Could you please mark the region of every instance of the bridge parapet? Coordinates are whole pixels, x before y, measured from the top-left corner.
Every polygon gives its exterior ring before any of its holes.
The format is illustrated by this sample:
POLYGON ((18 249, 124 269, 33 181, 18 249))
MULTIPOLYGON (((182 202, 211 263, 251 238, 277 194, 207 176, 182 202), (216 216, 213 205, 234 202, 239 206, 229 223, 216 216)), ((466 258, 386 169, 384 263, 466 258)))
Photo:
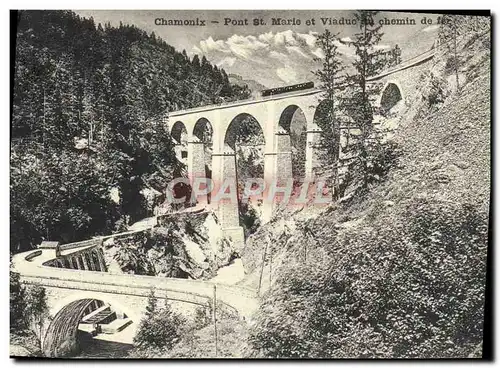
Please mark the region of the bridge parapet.
POLYGON ((321 93, 322 91, 316 88, 312 88, 303 90, 280 94, 256 98, 252 98, 235 101, 216 104, 208 105, 181 110, 174 111, 166 114, 166 116, 171 117, 178 117, 183 115, 196 113, 203 112, 208 110, 230 108, 239 106, 266 102, 268 101, 279 100, 293 97, 302 96, 321 93))
POLYGON ((433 58, 436 53, 436 49, 432 49, 427 51, 412 58, 406 60, 402 62, 396 66, 385 71, 375 76, 367 78, 367 82, 374 82, 379 80, 390 75, 415 66, 427 61, 433 58))
POLYGON ((25 260, 30 262, 35 258, 41 255, 42 255, 42 250, 38 250, 33 252, 32 252, 25 257, 25 260))
MULTIPOLYGON (((123 285, 119 283, 112 284, 104 280, 97 280, 88 281, 83 277, 77 281, 66 278, 33 276, 23 276, 23 283, 30 285, 39 285, 50 288, 69 290, 74 290, 80 293, 86 292, 86 296, 91 291, 97 300, 102 295, 114 295, 115 300, 117 296, 132 297, 137 297, 147 299, 150 293, 153 289, 157 298, 203 306, 207 306, 211 303, 213 299, 212 295, 205 293, 192 291, 180 290, 165 285, 159 284, 154 286, 130 285, 123 285)), ((228 292, 221 289, 217 297, 220 301, 223 308, 232 313, 239 314, 238 309, 227 302, 225 297, 228 292)), ((58 312, 60 308, 56 306, 50 314, 54 315, 58 312)), ((136 311, 135 319, 141 314, 141 311, 136 311)), ((237 294, 230 292, 230 296, 237 294)), ((107 299, 105 296, 100 298, 107 299)), ((213 286, 211 290, 213 293, 213 286)))
POLYGON ((44 255, 44 260, 41 264, 46 267, 73 269, 106 272, 107 268, 102 248, 103 238, 95 238, 89 240, 61 245, 56 248, 54 254, 49 250, 44 250, 42 254, 32 255, 28 255, 33 258, 39 255, 44 255), (48 255, 52 253, 52 258, 48 255))
POLYGON ((95 238, 91 239, 77 242, 59 245, 59 250, 61 251, 74 249, 78 248, 91 247, 101 246, 103 242, 103 238, 95 238))

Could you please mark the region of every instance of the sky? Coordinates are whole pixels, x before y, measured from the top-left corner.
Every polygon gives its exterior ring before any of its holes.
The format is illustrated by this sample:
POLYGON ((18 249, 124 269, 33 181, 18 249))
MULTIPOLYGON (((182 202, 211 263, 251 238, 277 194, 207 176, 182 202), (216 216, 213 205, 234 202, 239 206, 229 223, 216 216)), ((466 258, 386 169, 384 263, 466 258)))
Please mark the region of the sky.
MULTIPOLYGON (((313 79, 312 71, 318 69, 322 53, 315 43, 317 35, 327 28, 339 37, 348 40, 360 29, 356 26, 346 24, 353 19, 351 11, 322 10, 143 10, 76 10, 75 12, 85 17, 93 17, 96 23, 133 24, 149 32, 153 32, 180 51, 185 50, 191 57, 195 54, 206 56, 209 61, 223 68, 229 73, 237 74, 246 79, 254 80, 268 88, 305 82, 313 79), (197 22, 197 25, 167 25, 172 20, 197 22), (273 24, 273 17, 277 21, 285 24, 273 24)), ((403 60, 429 49, 434 41, 438 27, 436 14, 380 12, 375 20, 386 23, 383 28, 384 35, 378 47, 385 49, 397 44, 401 47, 403 60), (389 24, 397 20, 404 23, 412 18, 416 24, 389 24)), ((348 63, 354 56, 354 48, 338 43, 339 50, 344 60, 348 63)))

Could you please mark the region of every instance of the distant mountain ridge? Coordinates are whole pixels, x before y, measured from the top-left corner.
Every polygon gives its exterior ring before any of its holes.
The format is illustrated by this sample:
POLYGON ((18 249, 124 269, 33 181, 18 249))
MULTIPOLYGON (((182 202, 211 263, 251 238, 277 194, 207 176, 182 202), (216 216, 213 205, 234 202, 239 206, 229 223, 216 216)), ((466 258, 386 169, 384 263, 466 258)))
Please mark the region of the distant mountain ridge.
POLYGON ((242 87, 247 86, 248 88, 251 92, 252 96, 255 96, 260 95, 260 91, 261 91, 268 88, 268 87, 254 80, 248 79, 244 79, 240 76, 236 74, 228 74, 229 82, 234 85, 237 85, 242 87))

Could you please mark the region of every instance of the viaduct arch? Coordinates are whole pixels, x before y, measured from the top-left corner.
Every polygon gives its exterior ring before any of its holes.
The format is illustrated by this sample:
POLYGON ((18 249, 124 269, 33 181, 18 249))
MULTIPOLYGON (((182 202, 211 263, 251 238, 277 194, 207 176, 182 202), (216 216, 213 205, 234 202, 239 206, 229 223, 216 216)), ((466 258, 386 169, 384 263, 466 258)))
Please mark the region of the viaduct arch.
POLYGON ((171 128, 170 133, 174 141, 175 147, 175 152, 180 162, 185 163, 183 164, 188 164, 187 160, 188 156, 187 147, 187 138, 188 136, 186 127, 182 121, 176 121, 171 128))
POLYGON ((399 81, 393 80, 389 80, 391 81, 386 82, 382 89, 378 99, 377 98, 376 106, 379 107, 382 113, 386 113, 400 101, 404 101, 403 90, 399 81))

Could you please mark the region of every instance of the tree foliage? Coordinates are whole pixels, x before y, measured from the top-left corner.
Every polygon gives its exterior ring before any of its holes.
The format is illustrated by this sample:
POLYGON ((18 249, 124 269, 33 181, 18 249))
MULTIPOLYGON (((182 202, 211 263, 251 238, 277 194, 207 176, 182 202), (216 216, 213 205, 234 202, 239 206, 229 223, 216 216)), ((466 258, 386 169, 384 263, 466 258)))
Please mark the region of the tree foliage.
POLYGON ((340 93, 345 87, 345 76, 343 73, 346 67, 341 60, 337 45, 339 42, 337 36, 333 34, 327 29, 324 33, 318 36, 317 41, 317 45, 323 52, 322 64, 322 68, 314 72, 320 83, 320 87, 324 90, 323 98, 316 122, 322 131, 320 144, 323 153, 322 157, 332 170, 332 200, 337 200, 340 196, 339 166, 341 129, 340 125, 341 119, 341 108, 339 103, 340 93))
POLYGON ((23 343, 31 344, 38 354, 41 348, 45 332, 48 325, 49 311, 47 301, 46 291, 44 287, 37 285, 33 285, 26 287, 21 284, 19 274, 10 270, 10 330, 12 335, 22 339, 23 343))
POLYGON ((46 326, 48 328, 47 323, 49 316, 49 308, 47 302, 46 288, 38 285, 32 285, 27 290, 26 301, 27 305, 26 312, 26 318, 28 321, 29 326, 37 338, 40 343, 40 349, 42 346, 46 326))
POLYGON ((139 192, 148 187, 161 191, 172 178, 182 173, 182 165, 176 160, 173 143, 163 119, 167 111, 249 97, 248 89, 231 85, 224 71, 197 57, 190 60, 185 52, 180 53, 157 36, 130 25, 95 24, 92 18, 83 18, 70 11, 20 11, 18 16, 11 124, 11 248, 14 252, 29 249, 42 240, 74 241, 113 231, 116 220, 128 215, 133 223, 147 214, 146 202, 139 192), (110 198, 110 189, 117 190, 119 198, 110 198))
POLYGON ((347 43, 354 48, 356 57, 353 63, 354 73, 350 74, 347 79, 349 89, 342 103, 345 112, 347 128, 345 132, 348 144, 345 150, 346 156, 342 161, 348 168, 351 180, 360 182, 359 189, 365 192, 370 182, 377 180, 372 170, 373 165, 372 158, 380 153, 381 148, 381 135, 374 131, 373 121, 374 117, 374 102, 380 91, 380 86, 376 84, 368 84, 368 78, 381 72, 387 65, 387 60, 382 57, 384 51, 376 47, 383 36, 382 27, 375 22, 376 11, 363 11, 355 11, 354 15, 359 25, 359 31, 355 33, 352 41, 347 43))
POLYGON ((20 277, 19 273, 14 272, 10 270, 10 300, 9 304, 10 308, 10 327, 11 331, 16 331, 24 329, 26 326, 25 313, 27 308, 26 303, 25 296, 26 292, 20 281, 20 277))
POLYGON ((385 68, 401 62, 399 46, 387 52, 377 47, 383 35, 380 25, 375 24, 376 11, 358 11, 353 14, 359 25, 359 31, 355 33, 352 40, 342 40, 327 30, 318 37, 317 44, 323 51, 324 57, 319 59, 322 63, 321 68, 315 72, 324 91, 323 101, 319 104, 315 120, 322 131, 319 145, 322 161, 327 163, 330 172, 332 184, 332 199, 336 200, 345 195, 346 187, 353 186, 357 192, 366 192, 369 184, 380 180, 380 162, 379 158, 394 154, 394 147, 383 143, 383 132, 374 128, 374 103, 381 90, 379 85, 368 82, 369 78, 379 73, 385 68), (356 56, 350 68, 343 62, 337 49, 340 42, 354 48, 356 56), (341 138, 346 142, 341 147, 341 138))
POLYGON ((459 77, 461 73, 467 72, 461 69, 467 60, 466 54, 463 54, 461 51, 468 48, 474 40, 486 33, 490 33, 491 25, 491 18, 483 16, 472 16, 453 14, 444 14, 439 17, 439 22, 438 45, 446 59, 446 71, 450 74, 454 74, 456 86, 456 90, 459 91, 461 87, 459 77))
POLYGON ((451 55, 448 61, 447 66, 452 69, 455 75, 456 85, 458 91, 460 87, 459 80, 459 73, 460 61, 458 55, 458 45, 459 29, 458 24, 459 18, 455 15, 447 14, 440 17, 439 38, 444 44, 451 55))

